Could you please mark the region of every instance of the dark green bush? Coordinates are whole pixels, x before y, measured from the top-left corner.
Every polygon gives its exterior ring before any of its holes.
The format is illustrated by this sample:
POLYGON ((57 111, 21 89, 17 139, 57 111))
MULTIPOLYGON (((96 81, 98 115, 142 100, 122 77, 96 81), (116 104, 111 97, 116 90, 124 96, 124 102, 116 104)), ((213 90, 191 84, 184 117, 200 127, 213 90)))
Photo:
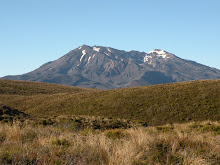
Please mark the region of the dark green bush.
POLYGON ((107 137, 114 140, 120 139, 125 136, 125 133, 122 132, 122 130, 108 130, 104 132, 106 137, 107 137))
POLYGON ((12 164, 13 160, 13 158, 11 154, 7 152, 1 152, 0 155, 0 160, 1 162, 0 163, 3 164, 12 164))
POLYGON ((0 132, 0 145, 4 142, 6 138, 6 134, 2 132, 0 132))
POLYGON ((67 147, 71 144, 67 141, 69 140, 63 139, 52 139, 51 142, 52 145, 63 146, 67 147))

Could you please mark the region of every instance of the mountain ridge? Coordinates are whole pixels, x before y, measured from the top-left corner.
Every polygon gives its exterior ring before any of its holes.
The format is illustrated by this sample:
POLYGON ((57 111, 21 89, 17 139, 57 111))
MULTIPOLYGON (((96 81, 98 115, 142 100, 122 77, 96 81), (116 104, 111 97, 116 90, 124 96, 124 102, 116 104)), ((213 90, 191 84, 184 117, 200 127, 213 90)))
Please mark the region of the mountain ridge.
POLYGON ((111 89, 118 88, 139 86, 178 82, 194 80, 213 79, 220 79, 220 70, 203 65, 193 61, 182 59, 171 53, 159 49, 155 49, 147 53, 131 50, 133 51, 127 51, 115 49, 110 47, 83 45, 73 50, 56 60, 46 63, 33 71, 22 75, 14 76, 9 76, 3 77, 3 79, 32 81, 45 82, 68 85, 73 86, 103 89, 111 89))

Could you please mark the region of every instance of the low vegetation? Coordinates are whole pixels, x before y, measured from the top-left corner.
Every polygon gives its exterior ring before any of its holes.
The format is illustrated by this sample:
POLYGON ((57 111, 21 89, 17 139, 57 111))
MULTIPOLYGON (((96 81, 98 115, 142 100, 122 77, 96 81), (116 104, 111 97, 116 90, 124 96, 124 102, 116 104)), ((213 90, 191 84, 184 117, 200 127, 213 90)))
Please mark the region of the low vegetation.
POLYGON ((98 89, 84 88, 74 87, 63 85, 54 84, 48 83, 35 82, 25 81, 20 81, 6 80, 0 79, 0 94, 3 95, 25 95, 23 96, 31 95, 48 94, 67 93, 75 93, 92 91, 96 91, 98 89))
POLYGON ((141 87, 117 89, 113 90, 102 90, 84 89, 52 84, 46 84, 15 81, 1 80, 0 85, 5 87, 0 88, 0 103, 23 112, 31 116, 42 117, 66 115, 104 116, 104 117, 116 119, 123 119, 147 123, 147 125, 158 125, 170 123, 210 120, 216 121, 220 121, 220 80, 213 80, 195 81, 179 83, 175 83, 158 85, 141 87), (4 85, 7 81, 12 84, 12 88, 6 87, 11 85, 4 85), (44 86, 39 89, 37 88, 36 84, 44 86), (24 83, 24 84, 18 88, 16 84, 20 84, 24 83), (13 94, 12 92, 15 87, 17 92, 13 94), (38 92, 44 89, 46 92, 42 93, 38 92), (34 86, 32 93, 32 88, 28 86, 34 86), (24 91, 28 91, 25 94, 24 91))
POLYGON ((166 164, 175 165, 179 164, 184 165, 219 165, 220 161, 220 122, 205 121, 203 122, 193 122, 182 124, 169 124, 161 126, 145 127, 135 127, 124 129, 104 129, 106 130, 82 128, 73 130, 71 125, 66 125, 66 129, 62 129, 59 125, 31 125, 26 123, 16 122, 8 124, 0 124, 0 164, 75 164, 79 165, 90 164, 99 165, 97 164, 108 165, 135 165, 156 164, 161 165, 166 164))
POLYGON ((215 80, 197 81, 141 87, 129 88, 110 90, 100 90, 71 87, 60 85, 44 83, 19 81, 0 80, 0 164, 34 164, 38 165, 43 164, 71 164, 82 165, 86 164, 115 165, 184 165, 220 165, 220 80, 215 80))

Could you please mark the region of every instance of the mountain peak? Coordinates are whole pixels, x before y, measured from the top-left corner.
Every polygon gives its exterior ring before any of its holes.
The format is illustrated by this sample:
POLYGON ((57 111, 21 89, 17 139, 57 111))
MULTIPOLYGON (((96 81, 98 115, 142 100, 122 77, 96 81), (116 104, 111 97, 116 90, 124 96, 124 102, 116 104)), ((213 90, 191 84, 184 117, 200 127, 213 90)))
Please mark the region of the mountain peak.
POLYGON ((147 61, 149 62, 149 60, 152 60, 152 57, 165 59, 165 60, 170 58, 171 57, 171 53, 169 53, 163 50, 157 49, 155 49, 147 53, 144 59, 144 62, 148 62, 147 61))
POLYGON ((151 51, 146 54, 156 54, 163 55, 169 53, 165 51, 160 49, 155 49, 151 51))
POLYGON ((81 46, 77 48, 79 49, 83 49, 92 48, 90 46, 84 44, 81 46))
POLYGON ((101 51, 99 50, 101 49, 96 46, 93 46, 93 50, 97 52, 101 51))
POLYGON ((76 49, 81 50, 83 50, 81 51, 89 49, 93 49, 93 51, 99 52, 101 48, 99 47, 101 46, 95 46, 97 45, 92 46, 92 47, 84 44, 76 49))
POLYGON ((155 49, 147 53, 146 52, 132 51, 129 52, 108 47, 94 45, 94 46, 83 45, 66 54, 61 58, 49 63, 44 64, 39 68, 26 74, 15 76, 3 77, 7 79, 35 81, 46 82, 69 85, 83 87, 89 87, 103 89, 121 88, 122 87, 149 85, 173 82, 177 82, 204 79, 220 79, 220 70, 210 68, 200 64, 179 58, 173 54, 160 49, 155 49))

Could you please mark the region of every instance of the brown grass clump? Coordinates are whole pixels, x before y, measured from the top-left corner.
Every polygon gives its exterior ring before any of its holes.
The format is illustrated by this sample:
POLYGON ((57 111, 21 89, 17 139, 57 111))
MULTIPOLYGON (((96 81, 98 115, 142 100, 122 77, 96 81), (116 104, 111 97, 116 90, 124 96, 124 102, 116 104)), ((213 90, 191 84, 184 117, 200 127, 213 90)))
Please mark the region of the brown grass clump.
POLYGON ((220 133, 214 129, 219 127, 220 123, 207 121, 208 122, 194 122, 183 124, 176 124, 153 127, 141 127, 125 129, 93 130, 78 130, 72 131, 66 130, 62 130, 58 127, 54 126, 39 126, 21 125, 17 122, 12 125, 2 124, 0 126, 0 164, 75 164, 82 165, 86 164, 119 165, 125 165, 164 164, 175 165, 179 164, 184 165, 209 165, 218 165, 220 162, 220 133), (207 125, 212 129, 207 129, 207 125))

